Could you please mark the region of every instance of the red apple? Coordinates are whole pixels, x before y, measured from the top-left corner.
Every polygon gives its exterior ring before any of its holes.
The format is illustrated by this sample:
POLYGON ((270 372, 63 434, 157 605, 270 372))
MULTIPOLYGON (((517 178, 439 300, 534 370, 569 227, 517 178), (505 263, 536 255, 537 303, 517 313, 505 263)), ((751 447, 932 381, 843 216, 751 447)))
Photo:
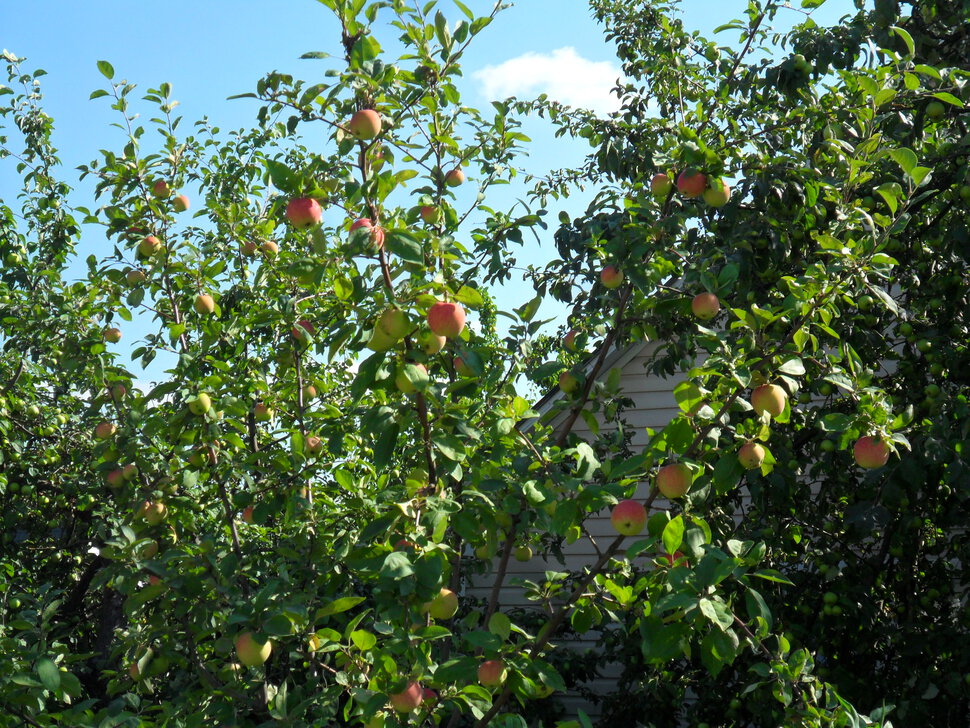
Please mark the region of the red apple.
POLYGON ((749 441, 740 448, 738 454, 738 459, 741 465, 748 470, 760 468, 764 460, 766 455, 764 447, 753 441, 749 441))
POLYGON ((626 536, 635 536, 642 532, 646 524, 647 516, 646 510, 640 502, 629 499, 621 501, 613 507, 611 515, 611 522, 615 530, 620 534, 626 536))
POLYGON ((392 307, 383 311, 376 324, 375 331, 379 330, 382 334, 390 340, 395 343, 403 339, 412 330, 412 326, 405 312, 398 308, 392 307))
POLYGON ((623 283, 624 275, 619 269, 612 265, 608 265, 601 270, 600 279, 603 285, 608 289, 616 289, 623 283))
POLYGON ((437 702, 438 698, 438 694, 435 690, 428 688, 423 688, 423 701, 427 704, 432 705, 437 702))
POLYGON ((242 519, 245 523, 250 524, 254 522, 253 518, 254 506, 250 505, 245 508, 242 512, 242 519))
POLYGON ((348 129, 353 136, 361 140, 369 140, 374 138, 380 133, 382 126, 382 120, 380 114, 372 109, 362 109, 354 114, 351 118, 347 126, 348 129))
POLYGON ((853 450, 856 463, 861 467, 868 469, 875 469, 884 466, 888 461, 890 453, 890 449, 887 442, 878 437, 867 436, 863 436, 856 441, 853 450))
POLYGON ((122 384, 117 384, 112 386, 110 390, 110 395, 113 401, 118 402, 124 399, 127 393, 127 388, 122 384))
POLYGON ((96 439, 105 440, 112 437, 117 431, 117 427, 115 424, 107 422, 101 422, 94 428, 94 435, 96 439))
POLYGON ((703 199, 709 206, 718 208, 727 203, 731 195, 731 190, 727 183, 720 179, 711 179, 708 185, 703 192, 703 199))
POLYGON ((579 380, 575 375, 568 371, 563 371, 559 376, 558 382, 560 390, 567 394, 571 394, 577 391, 579 386, 579 380))
POLYGON ((254 636, 252 632, 245 632, 237 636, 235 643, 235 650, 240 662, 244 665, 250 667, 258 666, 264 664, 271 654, 272 648, 272 642, 268 639, 262 643, 254 636))
POLYGON ((420 216, 424 222, 431 224, 435 224, 441 221, 441 212, 437 207, 424 205, 420 207, 420 216))
POLYGON ((240 249, 243 254, 250 257, 255 254, 259 247, 257 243, 251 240, 247 240, 241 243, 240 249))
POLYGON ((474 369, 468 364, 460 353, 453 358, 453 365, 457 374, 462 377, 471 378, 476 376, 474 369))
POLYGON ((122 476, 124 480, 129 481, 133 480, 137 477, 138 473, 137 465, 130 463, 123 466, 121 470, 122 476))
POLYGON ((679 192, 686 197, 691 198, 700 197, 704 192, 707 186, 707 179, 705 175, 692 168, 689 168, 680 173, 677 179, 677 187, 679 192))
POLYGON ((650 185, 651 192, 657 199, 663 199, 667 197, 672 187, 672 182, 669 176, 664 173, 658 173, 653 176, 650 185))
POLYGON ((486 687, 497 687, 501 685, 506 681, 507 673, 503 660, 498 659, 484 661, 479 667, 477 673, 478 680, 480 684, 486 687))
POLYGON ((675 551, 673 555, 666 553, 660 554, 658 557, 659 560, 667 562, 667 565, 672 566, 679 561, 686 558, 682 551, 675 551))
POLYGON ((713 319, 718 313, 720 309, 720 304, 716 295, 711 293, 701 293, 694 297, 691 304, 693 314, 698 318, 705 321, 713 319))
POLYGON ((314 198, 295 198, 288 203, 285 212, 286 217, 293 226, 297 228, 304 228, 319 225, 322 220, 322 209, 319 203, 314 198))
POLYGON ((668 499, 679 498, 686 494, 690 487, 692 480, 692 474, 687 465, 682 463, 675 463, 661 467, 656 477, 656 485, 660 492, 668 499))
POLYGON ((462 185, 466 180, 465 172, 459 168, 455 168, 447 173, 445 176, 445 184, 450 187, 456 187, 462 185))
POLYGON ((137 515, 144 519, 150 525, 159 525, 167 516, 167 508, 164 503, 145 501, 140 508, 137 515))
POLYGON ((149 235, 140 242, 137 249, 139 254, 146 258, 150 257, 156 253, 161 249, 162 245, 161 241, 156 237, 152 235, 149 235))
POLYGON ((307 334, 313 335, 316 332, 313 323, 305 319, 301 319, 297 323, 291 330, 291 334, 293 338, 300 342, 305 342, 307 339, 307 334))
POLYGON ((101 333, 104 340, 110 343, 117 343, 122 337, 122 333, 120 329, 113 327, 108 327, 101 333))
POLYGON ((208 294, 201 294, 197 295, 193 304, 194 310, 201 315, 208 315, 214 313, 215 309, 215 303, 213 297, 208 294))
POLYGON ((178 195, 173 202, 173 207, 176 212, 184 212, 190 208, 190 202, 189 198, 185 195, 178 195))
POLYGON ((366 228, 370 230, 370 240, 373 247, 378 250, 384 247, 385 236, 385 232, 383 228, 378 226, 374 226, 372 222, 369 218, 360 218, 352 224, 350 230, 351 232, 361 228, 366 228))
POLYGON ((171 193, 171 189, 166 181, 161 179, 155 182, 152 188, 152 193, 156 198, 161 199, 169 197, 171 193))
POLYGON ((751 405, 759 416, 767 411, 772 417, 777 417, 783 413, 787 402, 787 394, 783 388, 777 385, 771 384, 764 384, 755 388, 752 392, 750 400, 751 405))
POLYGON ((254 406, 254 417, 257 422, 265 422, 271 420, 273 416, 273 411, 269 406, 261 402, 254 406))
POLYGON ((107 485, 111 488, 120 488, 124 483, 125 477, 121 468, 111 470, 107 473, 106 478, 107 485))
POLYGON ((460 335, 465 326, 465 311, 458 303, 446 301, 439 301, 431 306, 427 315, 427 319, 430 330, 436 335, 454 338, 460 335))
POLYGON ((570 351, 576 351, 576 340, 578 333, 576 330, 570 330, 565 336, 563 340, 563 344, 566 349, 570 351))
POLYGON ((422 704, 424 695, 423 689, 421 685, 415 681, 411 681, 404 690, 398 693, 390 694, 390 702, 395 711, 402 713, 408 713, 416 709, 422 704))
POLYGON ((306 402, 314 399, 318 396, 318 392, 315 386, 311 384, 306 384, 302 389, 302 395, 305 403, 306 402))
POLYGON ((450 589, 443 587, 430 603, 428 602, 423 605, 423 611, 426 611, 433 619, 440 620, 445 620, 450 619, 457 613, 459 602, 457 594, 450 589))

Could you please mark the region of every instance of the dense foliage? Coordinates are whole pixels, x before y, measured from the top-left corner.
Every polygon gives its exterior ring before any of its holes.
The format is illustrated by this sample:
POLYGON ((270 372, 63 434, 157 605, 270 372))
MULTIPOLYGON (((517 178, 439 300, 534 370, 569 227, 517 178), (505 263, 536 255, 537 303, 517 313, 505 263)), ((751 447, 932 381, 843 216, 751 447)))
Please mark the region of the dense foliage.
POLYGON ((8 53, 9 85, 0 87, 1 163, 24 180, 19 200, 0 203, 0 502, 0 726, 553 725, 550 696, 572 678, 556 645, 564 631, 601 634, 602 659, 625 665, 618 693, 604 701, 602 725, 864 726, 897 717, 905 724, 959 725, 970 706, 967 587, 968 293, 968 16, 961 3, 878 3, 831 30, 804 21, 785 37, 771 35, 778 2, 750 2, 735 50, 686 32, 668 1, 594 0, 591 5, 624 62, 623 111, 605 120, 546 101, 496 103, 487 115, 460 103, 461 56, 501 8, 480 16, 463 4, 319 0, 340 20, 343 61, 307 53, 320 84, 269 73, 251 96, 263 104, 255 128, 227 135, 202 123, 184 135, 167 84, 141 95, 102 60, 107 87, 91 95, 117 110, 124 141, 81 170, 97 197, 81 205, 63 181, 35 74, 8 53), (593 147, 587 165, 537 183, 534 214, 489 206, 490 188, 515 178, 525 144, 516 114, 537 111, 593 147), (607 355, 647 338, 659 344, 651 375, 688 377, 673 390, 683 413, 635 449, 622 423, 630 407, 607 355), (535 299, 495 306, 487 287, 510 277, 518 247, 544 226, 541 206, 579 182, 599 190, 594 204, 555 231, 559 259, 533 272, 535 299), (502 608, 502 587, 514 552, 541 549, 553 608, 526 617, 502 608), (582 574, 556 573, 559 549, 620 501, 617 536, 582 574), (570 336, 546 338, 539 312, 547 297, 572 305, 570 336), (563 391, 543 421, 520 392, 557 382, 563 391), (83 229, 100 239, 80 281, 67 275, 83 229), (377 39, 389 21, 407 50, 391 63, 377 39), (465 596, 469 578, 496 585, 484 601, 465 596), (663 478, 687 470, 686 496, 663 478), (572 431, 578 421, 600 434, 584 441, 572 431), (141 368, 153 364, 164 376, 149 385, 141 368))

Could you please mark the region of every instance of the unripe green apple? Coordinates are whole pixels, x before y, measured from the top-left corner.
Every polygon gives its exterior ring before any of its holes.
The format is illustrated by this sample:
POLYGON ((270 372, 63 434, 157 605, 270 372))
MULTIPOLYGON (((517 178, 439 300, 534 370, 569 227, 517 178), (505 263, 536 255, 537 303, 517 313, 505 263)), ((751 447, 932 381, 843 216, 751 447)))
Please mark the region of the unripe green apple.
POLYGON ((787 401, 787 394, 783 388, 777 385, 771 384, 764 384, 755 388, 752 392, 750 403, 758 415, 768 412, 773 417, 777 417, 784 412, 787 401))
POLYGON ((447 340, 445 336, 438 335, 428 329, 423 329, 417 333, 416 342, 419 348, 426 354, 431 356, 441 351, 447 340))
POLYGON ((188 407, 191 412, 196 415, 203 415, 209 411, 212 405, 210 396, 206 393, 203 392, 198 394, 196 398, 188 403, 188 407))
POLYGON ((711 207, 718 208, 724 205, 729 201, 731 194, 731 190, 727 183, 720 179, 712 179, 703 192, 703 199, 711 207))
POLYGON ((235 643, 235 650, 239 659, 240 663, 248 667, 253 667, 263 665, 271 654, 272 648, 272 642, 268 639, 262 642, 257 639, 252 632, 245 632, 237 636, 235 643))
POLYGON ((927 104, 926 111, 927 117, 935 121, 944 117, 946 112, 946 107, 939 101, 934 100, 927 104))
POLYGON ((657 173, 652 177, 650 185, 651 192, 656 199, 663 199, 667 197, 672 187, 672 181, 666 173, 657 173))
POLYGON ((760 468, 765 458, 766 454, 764 447, 754 441, 749 441, 742 446, 738 453, 738 459, 741 465, 748 470, 760 468))
POLYGON ((457 612, 459 604, 458 596, 454 591, 443 587, 430 603, 428 602, 423 605, 423 611, 426 611, 433 619, 440 620, 447 620, 452 618, 457 612))
POLYGON ((515 549, 514 556, 517 562, 527 562, 531 560, 533 556, 533 549, 528 545, 520 545, 515 549))

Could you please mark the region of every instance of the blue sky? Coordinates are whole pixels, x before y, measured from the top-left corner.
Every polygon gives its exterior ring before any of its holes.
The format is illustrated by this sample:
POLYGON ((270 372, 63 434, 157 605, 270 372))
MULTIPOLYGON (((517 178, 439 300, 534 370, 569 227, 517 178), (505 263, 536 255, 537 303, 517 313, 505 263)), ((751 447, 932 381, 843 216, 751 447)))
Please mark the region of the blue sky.
MULTIPOLYGON (((305 51, 340 53, 337 28, 329 10, 313 0, 60 0, 0 1, 0 46, 27 58, 26 69, 42 68, 49 74, 41 79, 46 109, 56 121, 55 145, 59 148, 68 181, 77 180, 73 168, 96 157, 99 148, 118 149, 125 142, 122 133, 110 125, 119 119, 105 99, 89 101, 90 92, 107 84, 96 68, 97 59, 111 61, 117 77, 136 83, 142 92, 168 80, 179 103, 185 134, 195 120, 207 115, 213 124, 228 129, 252 125, 258 104, 251 100, 226 101, 228 96, 253 90, 256 81, 270 69, 309 79, 325 70, 327 62, 298 60, 305 51)), ((513 94, 526 98, 544 92, 563 102, 608 111, 614 104, 608 93, 619 73, 618 62, 583 0, 521 0, 504 12, 472 45, 464 60, 465 102, 483 109, 489 100, 513 94)), ((544 123, 533 119, 525 128, 533 140, 525 167, 538 174, 581 160, 588 148, 585 144, 555 139, 544 123)), ((708 35, 716 26, 743 15, 748 0, 684 0, 684 24, 708 35)), ((831 23, 852 9, 852 0, 830 0, 812 16, 821 24, 831 23)), ((521 261, 540 264, 553 254, 551 228, 542 243, 519 256, 521 261)), ((12 174, 0 164, 0 197, 12 202, 12 174)), ((394 28, 375 29, 386 50, 393 51, 394 28)), ((573 215, 582 211, 589 196, 581 195, 564 204, 573 215)), ((801 11, 783 9, 780 19, 790 25, 805 17, 801 11)), ((530 297, 526 286, 510 287, 515 306, 530 297)), ((453 20, 461 16, 449 0, 441 0, 438 7, 453 20)), ((479 13, 492 6, 491 0, 464 0, 479 13)), ((719 42, 736 44, 736 30, 718 36, 719 42)), ((97 241, 85 240, 81 256, 96 251, 97 241)), ((504 189, 510 204, 524 189, 504 189)), ((92 205, 91 197, 82 195, 74 203, 92 205)), ((490 199, 490 203, 501 208, 503 200, 490 199)), ((558 313, 542 309, 543 318, 558 313)))

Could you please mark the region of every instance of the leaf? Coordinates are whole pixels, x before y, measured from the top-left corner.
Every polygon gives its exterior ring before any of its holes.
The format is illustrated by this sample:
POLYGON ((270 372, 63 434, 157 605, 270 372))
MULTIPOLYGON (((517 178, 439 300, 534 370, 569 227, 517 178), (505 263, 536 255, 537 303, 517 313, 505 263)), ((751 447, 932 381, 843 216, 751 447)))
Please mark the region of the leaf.
POLYGON ((509 638, 511 631, 511 621, 508 616, 500 612, 496 612, 489 618, 488 628, 489 632, 498 636, 504 641, 509 638))
POLYGON ((684 532, 684 522, 682 516, 678 515, 677 517, 668 522, 664 528, 662 536, 662 540, 667 554, 674 554, 682 544, 684 532))
POLYGON ((802 376, 807 372, 801 359, 796 357, 786 360, 777 370, 782 373, 794 376, 802 376))
POLYGON ((41 658, 36 665, 36 671, 44 687, 53 692, 57 691, 60 687, 61 683, 61 674, 58 668, 53 661, 47 658, 41 658))
POLYGON ((315 617, 319 619, 335 614, 345 612, 364 601, 365 597, 344 597, 333 601, 321 608, 317 610, 315 617))
POLYGON ((812 9, 817 8, 824 4, 825 0, 801 0, 801 7, 805 9, 812 9))
POLYGON ((541 297, 537 296, 519 308, 513 309, 523 322, 529 322, 536 314, 542 301, 541 297))
POLYGON ((395 580, 399 580, 410 576, 414 573, 413 566, 405 553, 401 552, 391 552, 385 559, 380 571, 380 577, 395 580))
POLYGON ((376 636, 369 632, 364 630, 356 630, 351 633, 351 641, 362 651, 369 650, 375 646, 377 642, 376 636))
POLYGON ((752 575, 765 580, 784 584, 790 586, 794 586, 793 582, 779 572, 773 569, 764 569, 756 572, 752 572, 752 575))
POLYGON ((400 230, 391 230, 386 233, 385 240, 386 249, 393 254, 405 261, 418 264, 424 264, 424 253, 420 242, 407 232, 400 230))
POLYGON ((907 148, 899 148, 890 150, 889 154, 900 166, 907 175, 916 167, 918 161, 917 155, 911 150, 907 148))
POLYGON ((484 304, 484 300, 481 294, 477 289, 464 285, 452 297, 457 301, 464 304, 473 309, 477 309, 484 304))
POLYGON ((101 74, 107 78, 108 80, 112 80, 114 75, 114 70, 112 65, 107 61, 103 60, 99 60, 97 63, 97 67, 101 74))
POLYGON ((270 635, 277 636, 290 636, 293 632, 293 625, 290 619, 285 614, 277 613, 264 622, 262 626, 262 631, 270 635))
POLYGON ((914 41, 910 33, 901 27, 891 25, 890 30, 900 37, 907 46, 908 56, 912 57, 914 55, 915 47, 914 41))
POLYGON ((273 160, 266 159, 265 162, 266 167, 273 185, 282 192, 290 194, 297 192, 298 182, 297 176, 283 163, 273 160))

